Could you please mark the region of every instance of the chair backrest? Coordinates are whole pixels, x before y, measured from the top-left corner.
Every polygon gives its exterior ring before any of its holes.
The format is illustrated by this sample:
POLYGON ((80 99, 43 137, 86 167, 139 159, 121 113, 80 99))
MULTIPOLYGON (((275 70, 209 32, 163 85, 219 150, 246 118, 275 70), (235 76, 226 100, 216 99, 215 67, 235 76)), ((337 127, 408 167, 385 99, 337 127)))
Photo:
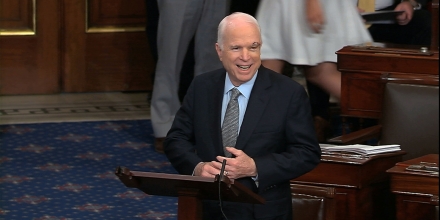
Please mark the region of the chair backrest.
POLYGON ((411 159, 428 154, 438 154, 439 150, 439 87, 430 85, 405 84, 395 83, 387 83, 384 94, 383 111, 380 124, 381 123, 383 127, 380 139, 380 144, 400 144, 401 148, 408 153, 402 158, 405 160, 411 159))
POLYGON ((295 184, 291 183, 292 206, 293 216, 293 220, 334 220, 336 216, 335 201, 334 197, 335 193, 335 189, 332 187, 325 187, 306 185, 299 184, 295 184))

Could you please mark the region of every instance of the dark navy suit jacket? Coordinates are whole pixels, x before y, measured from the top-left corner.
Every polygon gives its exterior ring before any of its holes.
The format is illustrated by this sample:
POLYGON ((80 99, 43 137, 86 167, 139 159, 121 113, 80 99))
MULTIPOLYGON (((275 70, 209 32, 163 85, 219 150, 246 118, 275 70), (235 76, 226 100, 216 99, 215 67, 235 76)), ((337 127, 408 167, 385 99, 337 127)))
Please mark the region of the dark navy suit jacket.
MULTIPOLYGON (((254 206, 254 217, 268 217, 279 214, 291 212, 291 198, 289 184, 289 180, 301 176, 314 168, 320 161, 321 152, 315 135, 308 97, 304 88, 292 79, 261 66, 251 93, 235 147, 241 150, 254 159, 257 168, 259 186, 249 177, 235 180, 243 184, 261 196, 266 200, 264 207, 254 206)), ((193 81, 176 116, 164 143, 164 150, 173 167, 181 174, 192 175, 195 166, 200 162, 207 162, 215 160, 217 155, 224 155, 221 131, 221 113, 226 69, 220 69, 199 75, 193 81)))

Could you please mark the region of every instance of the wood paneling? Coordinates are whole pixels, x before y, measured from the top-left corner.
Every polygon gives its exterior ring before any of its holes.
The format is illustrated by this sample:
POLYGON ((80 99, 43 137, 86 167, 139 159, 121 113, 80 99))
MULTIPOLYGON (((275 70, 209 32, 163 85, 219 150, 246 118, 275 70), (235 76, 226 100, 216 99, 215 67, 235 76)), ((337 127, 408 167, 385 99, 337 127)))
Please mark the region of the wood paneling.
POLYGON ((0 0, 0 35, 23 35, 23 33, 30 34, 34 34, 35 30, 35 22, 36 16, 35 12, 36 0, 0 0))
POLYGON ((64 68, 63 87, 66 92, 122 91, 151 90, 151 75, 155 65, 150 54, 144 29, 145 23, 145 8, 143 0, 133 0, 129 1, 117 0, 110 1, 90 0, 65 0, 64 15, 65 15, 63 44, 65 47, 63 51, 64 68), (91 28, 99 31, 84 31, 91 28))
POLYGON ((88 28, 104 28, 108 27, 113 28, 129 28, 131 27, 144 29, 146 21, 145 12, 145 7, 140 7, 143 1, 138 0, 132 1, 116 0, 112 1, 104 0, 88 0, 87 13, 88 18, 87 23, 88 28))
POLYGON ((155 64, 151 55, 144 29, 146 21, 145 0, 0 0, 0 94, 5 95, 28 94, 45 94, 65 92, 95 92, 118 91, 148 91, 152 88, 151 76, 154 70, 155 64))
POLYGON ((60 19, 59 9, 60 5, 58 0, 50 0, 38 1, 33 5, 34 0, 0 0, 1 10, 0 21, 0 26, 2 33, 9 32, 0 36, 0 94, 41 94, 56 93, 60 91, 59 81, 60 81, 60 58, 59 23, 60 19), (27 33, 32 29, 36 29, 34 34, 22 34, 27 33), (33 22, 29 20, 35 16, 35 28, 33 22), (11 31, 3 31, 6 29, 11 31))

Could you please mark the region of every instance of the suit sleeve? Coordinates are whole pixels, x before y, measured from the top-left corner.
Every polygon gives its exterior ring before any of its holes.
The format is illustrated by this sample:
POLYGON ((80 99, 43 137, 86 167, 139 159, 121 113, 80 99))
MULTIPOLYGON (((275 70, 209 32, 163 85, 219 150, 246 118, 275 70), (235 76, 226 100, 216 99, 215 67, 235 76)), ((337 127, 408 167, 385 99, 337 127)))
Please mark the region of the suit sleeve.
POLYGON ((194 114, 193 110, 194 102, 194 86, 195 85, 191 84, 184 99, 181 107, 176 114, 174 121, 170 130, 164 142, 164 151, 169 160, 175 169, 181 174, 188 175, 192 175, 194 169, 197 164, 203 161, 195 154, 194 135, 194 126, 193 122, 194 114))
POLYGON ((281 144, 277 141, 279 151, 254 158, 257 168, 259 180, 259 189, 263 190, 274 185, 285 182, 302 175, 313 169, 320 161, 321 151, 315 135, 308 97, 302 86, 296 86, 288 89, 294 92, 285 92, 285 94, 291 94, 290 100, 286 100, 284 106, 281 98, 279 102, 272 103, 268 108, 286 108, 284 118, 278 118, 272 120, 283 120, 285 121, 280 128, 283 136, 281 144))

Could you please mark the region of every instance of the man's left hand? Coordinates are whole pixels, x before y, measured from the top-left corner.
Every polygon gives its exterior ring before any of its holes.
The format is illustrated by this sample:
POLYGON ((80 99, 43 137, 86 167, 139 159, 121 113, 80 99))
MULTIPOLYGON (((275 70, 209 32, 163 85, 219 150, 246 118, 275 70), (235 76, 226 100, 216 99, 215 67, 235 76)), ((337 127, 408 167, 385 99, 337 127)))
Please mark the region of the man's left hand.
POLYGON ((408 24, 411 20, 413 16, 414 10, 412 4, 408 1, 404 1, 397 5, 394 11, 404 11, 404 12, 396 17, 396 20, 399 25, 404 25, 408 24))
MULTIPOLYGON (((257 175, 257 171, 256 166, 254 160, 241 150, 231 147, 226 147, 226 151, 227 150, 234 155, 235 155, 235 158, 229 158, 221 156, 217 156, 216 158, 219 162, 222 162, 224 158, 225 160, 226 158, 226 163, 225 170, 227 173, 228 178, 232 179, 236 179, 244 177, 253 177, 257 175)), ((219 170, 221 167, 221 163, 219 165, 219 170)))

